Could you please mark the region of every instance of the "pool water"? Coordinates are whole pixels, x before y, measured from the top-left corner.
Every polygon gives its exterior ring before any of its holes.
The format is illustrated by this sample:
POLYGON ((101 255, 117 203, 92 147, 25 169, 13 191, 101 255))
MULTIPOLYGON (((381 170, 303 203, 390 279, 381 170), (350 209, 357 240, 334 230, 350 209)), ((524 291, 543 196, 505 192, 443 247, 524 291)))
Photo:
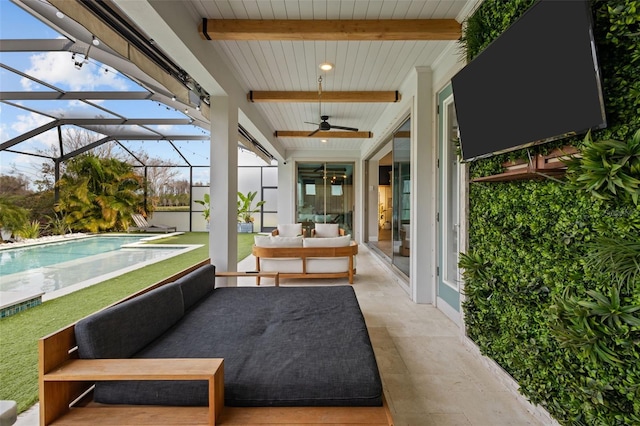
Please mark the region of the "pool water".
POLYGON ((0 292, 45 293, 43 300, 48 300, 106 280, 153 263, 181 254, 199 247, 199 245, 173 245, 139 244, 141 240, 149 238, 149 234, 145 236, 100 236, 5 250, 0 251, 0 292))
POLYGON ((66 262, 116 250, 120 250, 123 245, 139 242, 146 237, 140 236, 97 236, 82 239, 37 245, 7 250, 0 252, 0 275, 3 276, 66 262))

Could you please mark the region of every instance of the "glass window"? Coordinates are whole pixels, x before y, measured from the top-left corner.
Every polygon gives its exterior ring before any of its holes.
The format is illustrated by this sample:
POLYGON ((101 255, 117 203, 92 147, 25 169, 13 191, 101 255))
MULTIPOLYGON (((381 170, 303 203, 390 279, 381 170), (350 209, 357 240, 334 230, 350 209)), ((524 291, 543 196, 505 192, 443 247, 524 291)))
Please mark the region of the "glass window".
POLYGON ((302 223, 308 236, 315 223, 338 223, 343 230, 348 234, 352 233, 353 227, 354 192, 353 185, 353 177, 354 163, 325 163, 297 163, 297 186, 296 197, 297 214, 296 221, 302 223))

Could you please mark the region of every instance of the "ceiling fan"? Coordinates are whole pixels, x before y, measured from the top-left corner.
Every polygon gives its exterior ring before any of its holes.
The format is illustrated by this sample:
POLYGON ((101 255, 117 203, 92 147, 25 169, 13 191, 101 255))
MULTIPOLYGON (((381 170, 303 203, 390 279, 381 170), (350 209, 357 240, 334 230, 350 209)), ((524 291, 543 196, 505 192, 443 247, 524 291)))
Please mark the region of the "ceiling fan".
POLYGON ((309 134, 308 136, 312 136, 319 131, 328 131, 332 129, 337 129, 357 132, 358 130, 357 128, 341 126, 332 125, 328 122, 329 116, 323 115, 320 117, 322 121, 319 123, 306 122, 304 123, 318 125, 318 128, 309 134))
POLYGON ((318 80, 318 92, 319 106, 321 123, 304 122, 308 124, 313 124, 318 126, 318 128, 309 134, 308 137, 312 136, 320 131, 329 131, 332 129, 337 129, 357 132, 358 130, 357 128, 341 126, 332 125, 328 122, 329 116, 327 115, 322 115, 321 103, 322 87, 322 76, 320 76, 318 80))

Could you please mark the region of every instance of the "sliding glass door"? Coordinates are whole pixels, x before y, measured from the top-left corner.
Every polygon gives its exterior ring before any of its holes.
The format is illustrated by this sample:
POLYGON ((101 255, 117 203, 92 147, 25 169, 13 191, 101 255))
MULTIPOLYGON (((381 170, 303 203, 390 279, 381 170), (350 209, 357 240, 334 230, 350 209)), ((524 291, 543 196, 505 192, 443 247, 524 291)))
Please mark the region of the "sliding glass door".
POLYGON ((353 183, 353 175, 354 163, 313 162, 315 163, 297 163, 296 221, 302 223, 308 236, 316 223, 338 223, 346 234, 351 234, 353 229, 354 192, 353 183))
POLYGON ((393 140, 393 151, 392 190, 393 194, 392 223, 393 254, 392 263, 408 276, 410 273, 410 238, 411 186, 410 173, 411 167, 410 144, 410 138, 411 120, 409 119, 394 133, 393 140))

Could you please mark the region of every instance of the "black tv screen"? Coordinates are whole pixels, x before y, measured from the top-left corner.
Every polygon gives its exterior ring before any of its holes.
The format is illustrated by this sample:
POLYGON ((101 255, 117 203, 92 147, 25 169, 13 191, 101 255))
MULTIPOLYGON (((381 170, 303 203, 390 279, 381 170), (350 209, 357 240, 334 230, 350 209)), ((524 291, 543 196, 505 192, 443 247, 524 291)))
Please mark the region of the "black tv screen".
POLYGON ((606 128, 606 120, 592 27, 592 13, 587 0, 539 0, 503 33, 452 78, 452 86, 463 160, 468 161, 586 132, 591 129, 606 128))

